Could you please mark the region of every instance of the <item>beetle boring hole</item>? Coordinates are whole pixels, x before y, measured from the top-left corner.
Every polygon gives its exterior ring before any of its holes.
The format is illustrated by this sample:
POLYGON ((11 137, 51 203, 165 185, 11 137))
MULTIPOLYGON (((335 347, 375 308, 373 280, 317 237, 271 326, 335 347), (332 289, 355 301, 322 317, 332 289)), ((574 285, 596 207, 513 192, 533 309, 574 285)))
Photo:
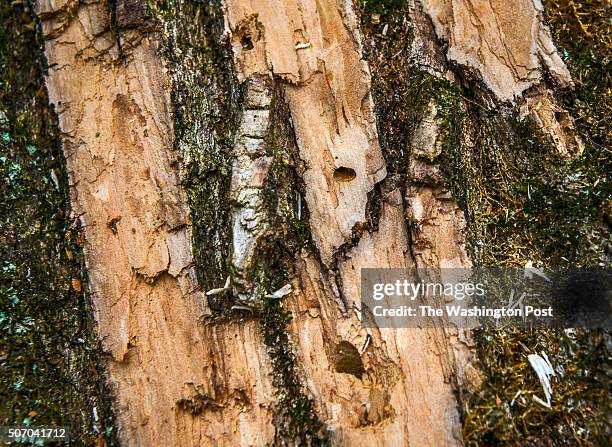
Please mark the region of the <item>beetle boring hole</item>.
POLYGON ((333 175, 335 180, 342 182, 346 182, 351 181, 356 178, 356 174, 355 170, 352 169, 347 167, 340 167, 335 170, 333 175))
POLYGON ((254 48, 254 46, 251 37, 247 35, 244 35, 241 40, 241 44, 243 49, 248 50, 250 50, 254 48))
POLYGON ((351 374, 360 379, 365 371, 365 369, 359 352, 355 346, 349 342, 345 341, 342 341, 335 346, 333 356, 333 360, 336 372, 342 373, 351 374))

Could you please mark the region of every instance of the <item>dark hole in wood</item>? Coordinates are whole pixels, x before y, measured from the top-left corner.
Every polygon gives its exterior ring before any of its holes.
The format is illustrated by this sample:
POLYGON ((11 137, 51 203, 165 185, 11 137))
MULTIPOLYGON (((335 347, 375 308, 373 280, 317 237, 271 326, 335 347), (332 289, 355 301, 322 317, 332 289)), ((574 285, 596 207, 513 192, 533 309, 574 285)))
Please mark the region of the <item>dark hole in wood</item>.
POLYGON ((254 46, 251 37, 247 35, 246 35, 242 37, 241 42, 242 48, 246 50, 250 50, 254 48, 254 46))
POLYGON ((334 365, 337 372, 351 374, 360 379, 365 371, 363 363, 359 352, 355 346, 349 342, 345 341, 341 341, 335 346, 333 357, 334 365))
POLYGON ((352 169, 347 167, 338 167, 334 172, 334 179, 341 182, 346 182, 351 181, 356 178, 356 174, 355 170, 352 169))

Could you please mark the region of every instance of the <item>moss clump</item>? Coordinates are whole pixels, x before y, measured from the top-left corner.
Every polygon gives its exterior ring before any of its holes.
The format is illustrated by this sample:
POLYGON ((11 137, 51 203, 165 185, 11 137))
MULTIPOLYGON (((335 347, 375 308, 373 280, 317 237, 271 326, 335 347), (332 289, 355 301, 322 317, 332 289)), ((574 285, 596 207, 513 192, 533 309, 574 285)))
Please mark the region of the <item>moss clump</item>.
POLYGON ((560 52, 571 72, 575 83, 574 92, 562 92, 560 98, 566 107, 571 111, 576 123, 590 144, 604 147, 610 149, 612 134, 610 123, 612 116, 612 90, 610 77, 612 49, 612 29, 610 25, 611 6, 609 2, 597 0, 582 0, 578 2, 570 0, 544 0, 545 13, 560 52))
POLYGON ((361 2, 362 16, 367 20, 377 22, 379 19, 382 23, 388 21, 390 18, 399 16, 398 12, 399 12, 406 6, 406 0, 362 0, 361 2))
MULTIPOLYGON (((604 75, 609 69, 609 28, 600 18, 601 2, 582 2, 581 15, 576 16, 571 2, 547 2, 546 7, 560 49, 567 59, 576 84, 575 91, 558 92, 558 99, 572 114, 585 143, 585 153, 570 161, 560 159, 537 131, 510 112, 496 112, 484 109, 470 111, 480 126, 475 145, 470 148, 459 147, 447 152, 446 166, 468 218, 470 243, 473 258, 482 266, 522 266, 528 259, 541 262, 547 267, 610 265, 610 223, 609 218, 611 163, 609 144, 610 100, 610 80, 604 75), (584 23, 589 23, 590 35, 584 34, 584 23)), ((609 345, 609 334, 601 331, 532 331, 506 329, 479 331, 477 335, 479 360, 486 379, 482 389, 470 397, 465 407, 464 434, 467 445, 516 445, 517 441, 530 445, 603 445, 610 436, 608 395, 611 376, 609 345), (525 356, 541 351, 547 352, 559 376, 553 385, 552 409, 548 409, 532 401, 532 395, 541 395, 541 388, 525 356)))
POLYGON ((424 71, 414 63, 407 63, 407 58, 411 55, 414 36, 411 22, 405 19, 410 15, 406 0, 398 0, 389 2, 363 1, 361 5, 362 28, 365 38, 363 44, 372 74, 372 93, 375 104, 379 138, 389 175, 386 182, 390 180, 403 189, 408 184, 407 169, 410 159, 412 142, 415 132, 421 123, 431 102, 436 105, 437 119, 440 123, 441 139, 447 147, 461 145, 462 126, 464 118, 461 91, 459 87, 446 80, 424 71), (372 10, 382 9, 386 10, 379 23, 373 23, 369 15, 372 10))
POLYGON ((547 267, 604 265, 609 255, 609 229, 601 217, 610 193, 609 155, 599 147, 588 144, 582 156, 569 162, 560 158, 538 133, 527 123, 518 121, 516 116, 503 112, 472 111, 471 116, 479 121, 479 135, 472 147, 461 145, 446 145, 443 165, 449 175, 455 196, 466 213, 468 224, 469 247, 472 258, 481 266, 523 266, 528 259, 544 263, 547 267))
POLYGON ((493 110, 473 102, 465 102, 475 126, 472 132, 473 145, 468 147, 464 144, 447 145, 444 154, 444 166, 449 175, 454 193, 467 215, 469 227, 469 243, 472 259, 482 266, 523 266, 528 258, 550 267, 609 265, 611 249, 610 223, 612 163, 609 123, 612 116, 609 70, 609 27, 605 26, 595 2, 582 4, 580 16, 575 15, 571 2, 549 2, 546 9, 557 20, 552 24, 558 39, 564 36, 569 45, 560 47, 568 59, 576 84, 575 92, 559 92, 558 99, 575 117, 577 126, 585 142, 585 151, 581 156, 569 161, 560 158, 544 137, 528 123, 519 120, 515 111, 505 108, 493 110), (594 23, 578 25, 576 16, 594 23), (583 27, 591 28, 590 37, 584 35, 583 27))
POLYGON ((0 425, 69 426, 75 439, 69 444, 114 443, 113 418, 100 370, 97 343, 91 333, 92 317, 84 292, 86 282, 81 251, 81 237, 70 216, 66 169, 60 147, 56 116, 49 106, 43 78, 44 59, 39 27, 27 2, 1 2, 0 7, 0 335, 0 425))
MULTIPOLYGON (((274 444, 281 446, 304 445, 318 446, 327 444, 327 436, 324 425, 316 414, 314 402, 308 395, 302 382, 296 356, 288 332, 288 326, 293 316, 283 308, 282 301, 277 299, 264 299, 257 312, 257 316, 260 320, 262 335, 273 367, 272 382, 276 390, 276 399, 274 424, 276 429, 274 444)), ((278 253, 283 253, 285 247, 275 243, 269 247, 269 251, 260 254, 263 264, 258 280, 271 290, 276 290, 289 282, 293 256, 276 257, 278 253)))
POLYGON ((426 102, 420 103, 420 96, 410 96, 423 90, 418 80, 412 79, 415 72, 413 65, 406 63, 406 55, 410 54, 413 37, 410 25, 405 19, 409 13, 405 1, 394 1, 389 4, 382 1, 370 0, 361 2, 361 25, 364 35, 364 49, 372 74, 372 94, 374 99, 379 137, 390 178, 397 174, 405 181, 406 164, 411 138, 420 118, 419 110, 426 106, 426 102), (379 22, 373 23, 371 14, 380 14, 385 11, 379 22), (406 106, 413 100, 419 102, 416 107, 406 106), (386 25, 386 35, 381 34, 386 25))
POLYGON ((494 445, 530 445, 534 446, 589 445, 606 445, 610 432, 607 412, 612 374, 608 336, 600 332, 532 331, 516 329, 490 330, 480 334, 479 355, 481 369, 486 375, 486 382, 482 389, 469 399, 464 410, 464 439, 467 446, 494 445), (546 352, 551 360, 557 375, 552 384, 553 389, 552 408, 548 409, 533 401, 533 396, 544 398, 542 387, 527 359, 527 354, 546 352))

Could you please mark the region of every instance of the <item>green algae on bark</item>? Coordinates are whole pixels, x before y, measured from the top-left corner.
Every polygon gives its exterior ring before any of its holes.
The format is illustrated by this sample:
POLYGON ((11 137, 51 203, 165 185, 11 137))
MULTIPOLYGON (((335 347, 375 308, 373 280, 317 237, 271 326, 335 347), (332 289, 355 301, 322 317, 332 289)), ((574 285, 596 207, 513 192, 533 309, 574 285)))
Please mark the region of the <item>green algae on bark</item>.
MULTIPOLYGON (((229 250, 231 246, 231 235, 229 191, 231 175, 231 150, 239 117, 242 92, 233 72, 229 48, 222 42, 223 16, 218 2, 159 0, 150 0, 148 6, 163 40, 163 54, 171 71, 175 145, 182 160, 182 177, 192 221, 194 259, 202 287, 206 290, 221 286, 229 273, 229 250)), ((212 301, 211 306, 223 307, 223 303, 212 301)))
POLYGON ((67 444, 80 445, 98 443, 116 444, 108 392, 101 374, 102 362, 93 330, 93 316, 86 297, 86 279, 81 248, 81 236, 70 214, 66 169, 60 146, 56 117, 49 105, 43 78, 45 64, 39 26, 28 2, 3 2, 0 6, 0 204, 0 425, 69 426, 74 439, 67 444))

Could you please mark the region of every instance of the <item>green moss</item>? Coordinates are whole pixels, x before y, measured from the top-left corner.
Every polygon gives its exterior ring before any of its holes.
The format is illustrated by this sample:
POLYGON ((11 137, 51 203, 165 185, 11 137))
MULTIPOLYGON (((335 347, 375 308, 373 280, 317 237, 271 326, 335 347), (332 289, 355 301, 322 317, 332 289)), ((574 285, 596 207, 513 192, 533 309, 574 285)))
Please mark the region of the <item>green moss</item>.
POLYGON ((544 263, 547 267, 604 265, 609 255, 609 230, 602 218, 610 193, 609 153, 603 148, 588 143, 582 157, 569 161, 561 159, 541 135, 527 123, 518 121, 515 116, 506 112, 492 112, 471 110, 471 118, 479 121, 479 136, 472 147, 467 148, 462 145, 446 145, 443 166, 449 175, 454 193, 467 215, 468 222, 470 255, 478 264, 486 266, 523 266, 528 259, 544 263))
MULTIPOLYGON (((529 259, 549 267, 609 265, 610 249, 609 217, 611 166, 609 143, 610 103, 610 80, 603 74, 609 71, 609 28, 603 25, 600 13, 601 2, 581 2, 582 20, 592 24, 590 37, 584 33, 569 2, 547 2, 546 7, 560 50, 566 57, 576 84, 575 91, 558 92, 558 101, 572 113, 585 144, 584 154, 570 161, 560 159, 545 138, 510 112, 494 112, 484 109, 470 111, 480 125, 480 134, 473 148, 456 147, 447 151, 446 166, 468 218, 470 247, 473 259, 483 266, 522 266, 529 259)), ((486 378, 483 388, 469 399, 465 407, 464 436, 469 445, 514 445, 518 442, 536 445, 603 445, 611 432, 607 418, 609 385, 612 374, 609 349, 609 334, 596 331, 579 331, 570 335, 563 331, 523 331, 515 329, 481 331, 477 333, 479 361, 486 378), (546 351, 558 371, 565 371, 554 383, 552 409, 547 409, 532 401, 532 395, 539 395, 541 389, 526 358, 527 354, 546 351), (524 400, 514 398, 520 390, 524 400)))
MULTIPOLYGON (((453 191, 468 218, 469 246, 472 259, 482 266, 522 266, 529 258, 550 267, 603 265, 609 263, 611 247, 610 243, 611 163, 609 122, 612 116, 610 96, 609 64, 609 33, 593 3, 589 13, 586 2, 581 5, 584 20, 594 20, 605 37, 593 32, 590 47, 583 32, 581 38, 571 38, 571 23, 562 23, 563 6, 572 11, 571 2, 550 2, 546 9, 558 20, 557 36, 564 35, 570 46, 560 48, 567 56, 576 84, 575 92, 560 92, 557 99, 576 117, 576 124, 585 142, 585 154, 570 161, 561 159, 544 136, 526 122, 520 122, 515 111, 507 108, 492 110, 469 99, 463 100, 471 120, 476 123, 473 146, 467 147, 459 141, 445 146, 443 165, 450 178, 453 191)), ((582 27, 574 24, 573 33, 581 33, 582 27)))
POLYGON ((479 346, 481 369, 486 375, 486 382, 482 389, 470 398, 466 404, 464 419, 464 440, 468 446, 491 445, 532 445, 536 446, 561 445, 606 445, 610 428, 606 414, 608 404, 612 371, 607 336, 598 331, 575 333, 567 333, 563 331, 530 331, 515 329, 482 332, 479 346), (542 387, 527 360, 527 354, 547 352, 556 370, 557 378, 553 380, 552 408, 548 409, 533 401, 533 395, 544 399, 542 387))
POLYGON ((114 444, 113 421, 107 389, 104 388, 97 342, 92 333, 92 314, 83 291, 86 280, 82 255, 82 238, 70 215, 66 169, 60 147, 56 116, 49 106, 43 78, 44 60, 39 27, 27 2, 1 2, 0 7, 0 324, 0 425, 70 426, 75 438, 72 444, 103 442, 114 444))
POLYGON ((610 149, 612 134, 610 123, 612 116, 612 92, 610 74, 611 69, 612 35, 610 24, 611 6, 609 2, 598 0, 584 0, 580 1, 564 0, 544 0, 546 16, 556 41, 559 50, 571 72, 575 83, 574 92, 563 92, 560 99, 572 113, 580 129, 590 144, 603 146, 610 149))
POLYGON ((303 196, 305 189, 302 179, 298 174, 296 168, 300 162, 293 129, 288 119, 290 113, 279 87, 275 92, 272 104, 270 128, 266 139, 269 155, 273 157, 273 163, 267 179, 264 193, 265 205, 268 210, 268 217, 276 233, 275 238, 283 243, 285 252, 295 256, 306 246, 313 246, 310 233, 308 208, 303 196))
POLYGON ((278 300, 265 300, 261 314, 262 331, 268 354, 271 360, 274 372, 272 379, 277 392, 277 398, 275 420, 275 445, 326 445, 327 439, 324 426, 315 413, 314 402, 304 393, 304 386, 301 382, 295 354, 290 340, 287 333, 287 327, 291 318, 290 314, 282 308, 282 303, 278 300))
POLYGON ((419 110, 426 105, 415 93, 422 90, 418 81, 413 80, 414 68, 406 62, 405 56, 409 54, 413 38, 410 26, 405 19, 409 13, 405 1, 394 2, 388 5, 384 2, 370 1, 362 1, 361 6, 361 24, 364 35, 364 48, 372 73, 372 94, 374 98, 379 137, 390 178, 397 175, 402 178, 401 184, 405 184, 406 159, 409 154, 410 141, 419 120, 419 110), (371 14, 379 14, 384 7, 386 14, 378 23, 372 23, 371 14), (387 33, 383 37, 382 32, 386 25, 387 33), (416 102, 413 107, 412 101, 416 102))
POLYGON ((406 4, 406 0, 361 0, 361 7, 363 15, 367 20, 371 20, 373 15, 377 15, 380 16, 380 20, 385 21, 393 16, 397 16, 398 11, 401 11, 406 4))

